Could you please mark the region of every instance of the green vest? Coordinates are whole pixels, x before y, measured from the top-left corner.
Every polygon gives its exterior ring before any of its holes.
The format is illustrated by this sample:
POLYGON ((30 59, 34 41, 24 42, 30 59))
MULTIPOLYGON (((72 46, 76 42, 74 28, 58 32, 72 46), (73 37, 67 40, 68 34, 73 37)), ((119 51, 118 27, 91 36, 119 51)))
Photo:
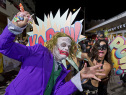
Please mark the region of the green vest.
POLYGON ((61 70, 62 72, 62 68, 61 65, 57 71, 54 71, 55 67, 54 61, 53 63, 53 67, 50 78, 48 82, 45 90, 44 95, 51 95, 52 90, 55 84, 56 80, 60 74, 61 70))

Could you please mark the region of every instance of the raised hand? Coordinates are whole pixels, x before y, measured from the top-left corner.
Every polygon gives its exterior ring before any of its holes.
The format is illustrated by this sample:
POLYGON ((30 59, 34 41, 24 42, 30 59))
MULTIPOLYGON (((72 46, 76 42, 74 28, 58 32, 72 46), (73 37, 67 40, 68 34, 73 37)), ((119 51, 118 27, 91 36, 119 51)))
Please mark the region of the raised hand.
POLYGON ((13 24, 19 27, 23 27, 27 25, 28 23, 27 24, 28 20, 28 19, 30 16, 29 12, 25 11, 21 12, 18 12, 16 16, 19 16, 23 18, 21 21, 21 19, 16 21, 13 19, 12 22, 13 24))
POLYGON ((99 70, 98 68, 102 66, 102 64, 93 66, 91 67, 87 67, 87 63, 85 63, 85 66, 83 68, 80 72, 81 80, 84 79, 89 78, 93 78, 99 81, 101 81, 101 79, 97 78, 96 75, 99 75, 104 76, 106 74, 98 73, 100 70, 101 72, 105 70, 101 69, 99 70))

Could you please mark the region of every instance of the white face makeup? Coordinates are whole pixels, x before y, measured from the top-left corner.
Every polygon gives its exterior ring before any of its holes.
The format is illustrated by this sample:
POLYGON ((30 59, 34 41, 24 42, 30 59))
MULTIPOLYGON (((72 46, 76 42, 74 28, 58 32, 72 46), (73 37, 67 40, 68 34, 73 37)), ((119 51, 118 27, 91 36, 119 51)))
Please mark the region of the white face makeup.
POLYGON ((59 37, 57 40, 57 44, 54 48, 53 50, 53 54, 55 57, 56 61, 60 61, 68 57, 69 54, 69 50, 71 46, 71 39, 68 37, 59 37))

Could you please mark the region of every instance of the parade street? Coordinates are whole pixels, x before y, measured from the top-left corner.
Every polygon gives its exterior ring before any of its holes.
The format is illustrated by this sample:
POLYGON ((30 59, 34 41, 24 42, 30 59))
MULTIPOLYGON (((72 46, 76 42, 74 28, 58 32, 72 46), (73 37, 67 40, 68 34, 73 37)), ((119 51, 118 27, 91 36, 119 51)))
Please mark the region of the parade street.
POLYGON ((0 95, 4 95, 5 94, 5 90, 6 88, 12 81, 16 76, 18 73, 20 68, 16 68, 16 69, 11 71, 4 74, 3 73, 4 79, 4 81, 2 82, 0 82, 0 95))
MULTIPOLYGON (((124 87, 122 86, 122 82, 120 80, 118 76, 114 76, 113 80, 111 82, 108 86, 108 91, 109 95, 126 95, 126 87, 124 87)), ((7 85, 6 86, 4 85, 5 86, 0 86, 0 95, 4 95, 6 87, 10 84, 13 79, 15 75, 13 76, 11 81, 7 81, 7 85)))
POLYGON ((121 82, 119 76, 114 76, 113 80, 111 82, 108 86, 108 91, 109 95, 126 95, 126 87, 123 87, 122 84, 122 80, 121 82))

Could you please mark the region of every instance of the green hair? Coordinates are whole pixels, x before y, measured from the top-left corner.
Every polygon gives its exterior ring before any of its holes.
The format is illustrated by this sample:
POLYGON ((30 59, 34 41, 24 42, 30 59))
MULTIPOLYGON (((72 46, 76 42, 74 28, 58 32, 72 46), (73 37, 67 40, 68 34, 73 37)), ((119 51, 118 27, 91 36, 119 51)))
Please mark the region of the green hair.
POLYGON ((53 48, 57 43, 57 39, 60 37, 69 37, 71 40, 71 47, 69 51, 69 56, 67 57, 75 57, 76 55, 75 49, 77 49, 77 45, 75 41, 68 35, 64 33, 60 32, 59 32, 54 35, 53 36, 50 40, 45 43, 47 44, 45 44, 48 49, 52 52, 53 52, 53 48))

